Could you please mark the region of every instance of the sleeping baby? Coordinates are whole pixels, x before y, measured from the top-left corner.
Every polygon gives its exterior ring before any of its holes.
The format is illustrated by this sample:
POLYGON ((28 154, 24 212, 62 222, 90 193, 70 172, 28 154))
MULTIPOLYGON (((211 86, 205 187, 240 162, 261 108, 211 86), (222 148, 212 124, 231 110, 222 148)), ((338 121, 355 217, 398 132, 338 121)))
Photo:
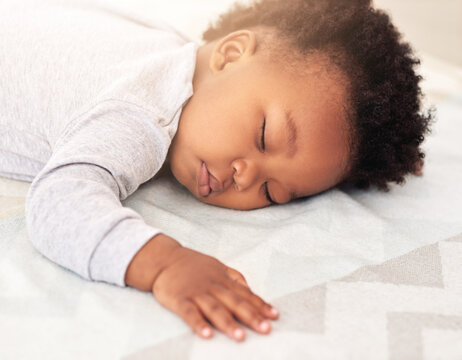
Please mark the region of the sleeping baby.
POLYGON ((7 0, 1 2, 0 74, 0 176, 32 182, 26 198, 26 221, 31 242, 45 257, 89 280, 133 287, 151 293, 161 304, 181 317, 201 338, 212 338, 214 327, 238 342, 245 338, 244 325, 263 335, 271 331, 271 320, 278 319, 278 311, 251 291, 243 275, 216 259, 181 245, 181 241, 146 223, 133 209, 122 206, 121 201, 133 194, 142 183, 169 174, 200 201, 220 207, 248 210, 287 203, 338 187, 376 188, 386 191, 391 183, 403 184, 406 174, 421 174, 424 155, 420 147, 433 119, 433 111, 422 112, 421 77, 414 71, 419 62, 386 13, 373 8, 369 0, 260 0, 247 5, 235 5, 204 32, 202 46, 161 21, 118 10, 102 3, 58 1, 7 0))

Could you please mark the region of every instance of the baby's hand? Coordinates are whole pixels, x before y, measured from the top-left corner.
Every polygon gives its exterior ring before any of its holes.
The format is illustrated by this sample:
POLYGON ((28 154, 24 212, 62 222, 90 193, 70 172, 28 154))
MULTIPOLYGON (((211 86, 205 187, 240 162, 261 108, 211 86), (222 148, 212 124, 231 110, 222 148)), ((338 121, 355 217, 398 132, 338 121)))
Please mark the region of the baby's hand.
POLYGON ((212 334, 212 329, 206 319, 230 337, 238 341, 245 340, 245 332, 234 319, 233 315, 242 322, 259 333, 266 334, 270 332, 272 326, 266 319, 278 319, 278 312, 256 295, 251 292, 243 276, 237 271, 228 267, 214 258, 185 247, 179 247, 170 254, 169 265, 165 267, 157 277, 152 288, 153 294, 162 305, 176 313, 198 334, 204 338, 210 338, 212 334))

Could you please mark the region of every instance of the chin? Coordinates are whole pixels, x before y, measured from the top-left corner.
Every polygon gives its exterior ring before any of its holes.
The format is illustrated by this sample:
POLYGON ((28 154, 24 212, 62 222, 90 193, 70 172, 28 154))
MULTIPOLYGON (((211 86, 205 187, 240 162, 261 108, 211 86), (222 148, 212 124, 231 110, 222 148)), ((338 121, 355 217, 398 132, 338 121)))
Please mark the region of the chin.
POLYGON ((190 191, 191 191, 189 188, 181 175, 181 171, 178 171, 178 170, 175 165, 171 163, 170 168, 170 170, 172 174, 176 181, 180 183, 181 185, 185 187, 190 191))

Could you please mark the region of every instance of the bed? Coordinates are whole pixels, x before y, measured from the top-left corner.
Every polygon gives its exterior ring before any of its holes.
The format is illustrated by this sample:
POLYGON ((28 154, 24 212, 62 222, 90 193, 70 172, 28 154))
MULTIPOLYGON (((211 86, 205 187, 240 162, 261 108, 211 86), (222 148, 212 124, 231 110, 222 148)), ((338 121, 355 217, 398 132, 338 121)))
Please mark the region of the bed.
POLYGON ((279 309, 281 313, 270 335, 259 335, 246 328, 247 340, 238 344, 216 330, 213 340, 203 340, 196 336, 181 319, 158 304, 151 294, 98 282, 89 282, 48 260, 34 249, 28 238, 24 214, 24 202, 30 183, 0 178, 0 359, 205 359, 209 358, 232 359, 462 359, 462 68, 424 52, 421 70, 428 103, 437 107, 437 121, 423 146, 427 154, 423 177, 409 177, 405 186, 393 186, 390 192, 333 189, 322 194, 285 205, 250 211, 223 209, 200 203, 171 178, 147 182, 122 203, 140 213, 148 223, 161 228, 184 245, 213 256, 243 273, 252 289, 279 309))

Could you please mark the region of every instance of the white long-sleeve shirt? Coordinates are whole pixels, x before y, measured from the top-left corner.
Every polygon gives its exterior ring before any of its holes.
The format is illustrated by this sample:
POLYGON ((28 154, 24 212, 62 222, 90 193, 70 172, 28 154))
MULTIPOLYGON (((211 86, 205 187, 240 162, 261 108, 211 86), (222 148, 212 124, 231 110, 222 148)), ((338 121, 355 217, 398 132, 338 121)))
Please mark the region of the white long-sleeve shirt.
POLYGON ((157 173, 165 161, 170 143, 176 132, 182 108, 193 93, 192 82, 198 45, 164 23, 104 6, 48 0, 1 0, 0 9, 0 176, 32 182, 26 198, 25 212, 29 236, 35 247, 48 258, 87 279, 125 286, 124 277, 130 261, 144 244, 162 230, 147 225, 134 210, 122 206, 121 202, 157 173))

